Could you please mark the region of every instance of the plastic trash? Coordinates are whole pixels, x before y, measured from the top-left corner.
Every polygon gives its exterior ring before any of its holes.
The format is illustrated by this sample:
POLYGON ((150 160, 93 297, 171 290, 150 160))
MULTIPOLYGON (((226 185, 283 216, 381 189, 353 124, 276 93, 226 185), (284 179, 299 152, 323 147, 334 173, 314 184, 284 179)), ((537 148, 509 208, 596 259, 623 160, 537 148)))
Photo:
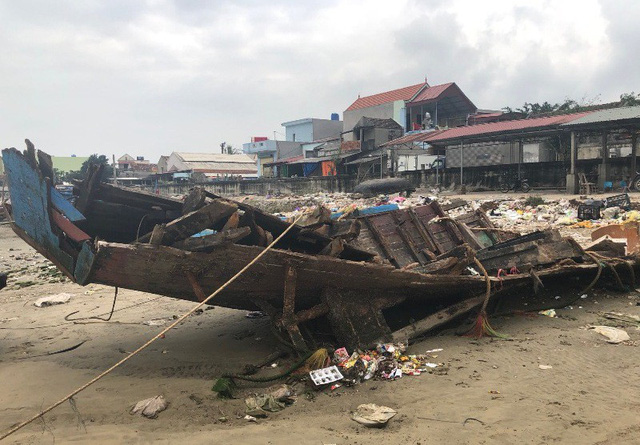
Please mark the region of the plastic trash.
POLYGON ((607 342, 613 344, 617 344, 631 340, 627 332, 621 329, 613 327, 607 326, 590 326, 589 329, 591 329, 607 338, 607 342))
POLYGON ((397 413, 397 411, 391 408, 370 403, 371 404, 362 404, 357 407, 356 411, 353 412, 351 416, 352 420, 368 427, 382 427, 386 426, 390 419, 394 417, 397 413))
POLYGON ((329 367, 316 370, 310 372, 309 374, 314 384, 317 386, 329 384, 343 379, 344 377, 335 365, 329 367))
POLYGON ((66 293, 61 293, 58 294, 40 298, 33 303, 37 307, 45 307, 55 305, 68 303, 73 295, 66 293))
POLYGON ((133 407, 130 413, 133 414, 139 413, 141 415, 148 418, 156 418, 158 414, 163 411, 167 408, 168 404, 162 395, 157 396, 140 401, 133 407))

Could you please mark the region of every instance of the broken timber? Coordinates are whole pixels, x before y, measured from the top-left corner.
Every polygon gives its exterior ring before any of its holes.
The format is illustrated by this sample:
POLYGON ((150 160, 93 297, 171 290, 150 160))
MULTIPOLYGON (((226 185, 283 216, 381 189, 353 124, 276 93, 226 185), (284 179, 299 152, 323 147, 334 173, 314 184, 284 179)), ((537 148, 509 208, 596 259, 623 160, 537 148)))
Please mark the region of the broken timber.
MULTIPOLYGON (((572 240, 552 230, 519 236, 495 228, 483 212, 473 212, 451 219, 436 201, 425 205, 334 221, 327 209, 319 207, 293 228, 248 271, 216 296, 216 305, 245 310, 262 310, 269 314, 276 327, 287 333, 296 350, 304 350, 317 333, 313 327, 327 324, 336 343, 352 348, 368 346, 377 341, 398 341, 420 336, 476 309, 486 292, 486 280, 475 268, 477 259, 489 273, 496 298, 527 295, 531 290, 552 289, 560 282, 590 282, 597 276, 635 286, 636 257, 620 257, 620 245, 603 244, 599 247, 612 256, 605 271, 594 253, 586 253, 572 240), (499 269, 512 272, 497 278, 499 269)), ((291 224, 251 206, 195 188, 183 201, 101 183, 100 167, 91 167, 87 178, 75 186, 76 208, 56 195, 50 158, 28 143, 25 154, 11 148, 3 151, 11 202, 6 208, 12 216, 12 228, 20 237, 53 262, 66 276, 80 284, 97 283, 164 295, 173 298, 202 301, 258 255, 291 224)))

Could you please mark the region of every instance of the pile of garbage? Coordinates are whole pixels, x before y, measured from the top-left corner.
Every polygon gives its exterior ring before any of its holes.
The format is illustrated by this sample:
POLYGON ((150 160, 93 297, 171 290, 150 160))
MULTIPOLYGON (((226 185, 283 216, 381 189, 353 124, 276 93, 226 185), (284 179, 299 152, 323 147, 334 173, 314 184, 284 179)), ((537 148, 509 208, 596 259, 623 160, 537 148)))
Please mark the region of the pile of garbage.
POLYGON ((427 351, 423 354, 406 354, 406 345, 402 343, 377 344, 375 349, 363 351, 357 350, 350 354, 344 347, 335 350, 332 361, 333 365, 327 368, 310 372, 311 379, 320 389, 330 384, 332 390, 343 385, 350 386, 372 379, 381 380, 395 380, 407 376, 416 376, 426 373, 446 374, 447 368, 445 364, 433 361, 439 356, 435 354, 443 349, 434 349, 427 351), (318 380, 317 376, 324 374, 334 376, 324 381, 318 380), (340 371, 336 373, 333 368, 340 371))

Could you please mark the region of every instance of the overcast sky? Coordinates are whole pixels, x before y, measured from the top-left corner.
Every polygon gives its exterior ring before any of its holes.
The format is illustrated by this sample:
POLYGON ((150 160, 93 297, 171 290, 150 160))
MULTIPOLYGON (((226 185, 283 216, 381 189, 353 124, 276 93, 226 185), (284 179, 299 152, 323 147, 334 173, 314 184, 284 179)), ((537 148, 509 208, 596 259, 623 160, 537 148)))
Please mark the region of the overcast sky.
POLYGON ((283 137, 282 122, 307 117, 329 118, 332 112, 342 113, 359 95, 368 95, 422 82, 426 75, 431 85, 454 81, 479 108, 517 107, 527 102, 575 100, 615 101, 622 92, 640 91, 640 0, 516 1, 438 0, 430 1, 352 1, 166 0, 42 0, 0 0, 0 146, 24 148, 24 138, 30 138, 38 147, 54 155, 126 154, 142 155, 156 162, 160 155, 174 151, 217 152, 222 141, 238 146, 256 136, 283 137))

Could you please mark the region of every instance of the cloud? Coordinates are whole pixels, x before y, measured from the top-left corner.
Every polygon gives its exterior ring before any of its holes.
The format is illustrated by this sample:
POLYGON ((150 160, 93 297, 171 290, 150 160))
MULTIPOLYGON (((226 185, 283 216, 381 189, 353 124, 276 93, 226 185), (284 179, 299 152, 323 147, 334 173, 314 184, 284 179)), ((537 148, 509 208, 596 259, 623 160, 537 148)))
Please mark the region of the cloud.
POLYGON ((145 155, 153 160, 174 150, 213 151, 224 141, 238 146, 254 135, 273 136, 273 131, 283 132, 279 123, 303 117, 329 117, 330 112, 341 112, 357 97, 417 83, 427 76, 432 84, 456 81, 476 105, 486 109, 520 105, 526 101, 556 101, 600 94, 603 100, 613 100, 638 84, 639 32, 634 20, 640 12, 634 2, 550 1, 477 2, 464 0, 384 2, 380 0, 297 2, 170 0, 57 1, 0 1, 4 27, 0 31, 0 132, 3 146, 19 145, 26 136, 42 148, 58 155, 100 153, 145 155))

